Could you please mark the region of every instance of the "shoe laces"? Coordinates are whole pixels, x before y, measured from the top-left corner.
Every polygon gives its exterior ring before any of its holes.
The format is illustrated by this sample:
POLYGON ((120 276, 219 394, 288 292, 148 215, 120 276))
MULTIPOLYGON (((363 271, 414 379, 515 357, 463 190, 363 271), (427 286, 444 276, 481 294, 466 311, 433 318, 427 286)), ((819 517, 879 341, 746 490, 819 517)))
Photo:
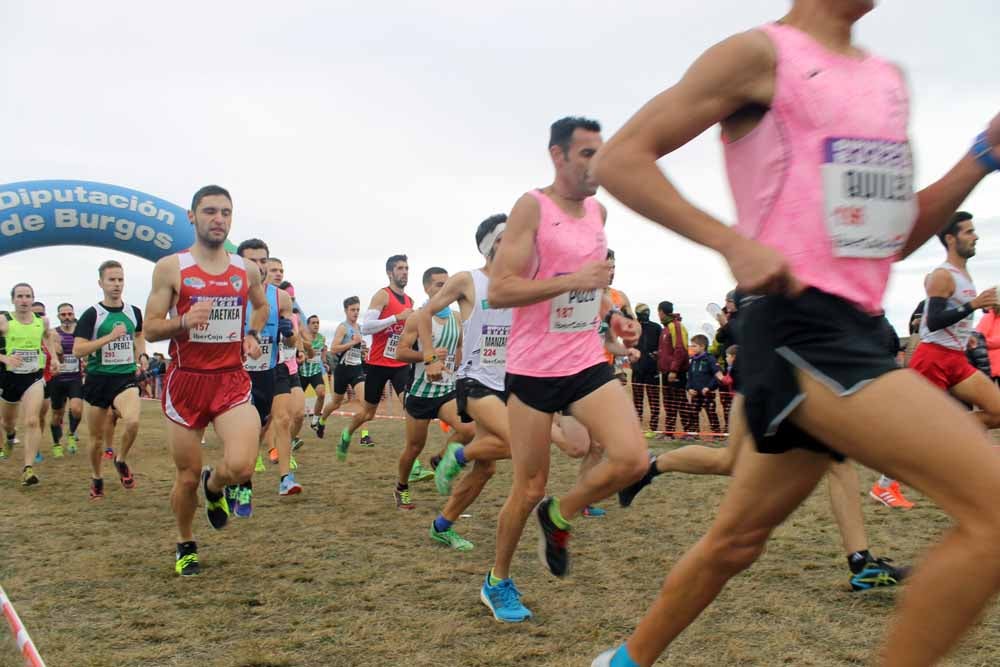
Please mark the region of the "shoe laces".
POLYGON ((516 587, 512 580, 508 579, 501 582, 494 587, 496 594, 500 601, 502 607, 518 607, 522 606, 520 600, 521 593, 516 587))

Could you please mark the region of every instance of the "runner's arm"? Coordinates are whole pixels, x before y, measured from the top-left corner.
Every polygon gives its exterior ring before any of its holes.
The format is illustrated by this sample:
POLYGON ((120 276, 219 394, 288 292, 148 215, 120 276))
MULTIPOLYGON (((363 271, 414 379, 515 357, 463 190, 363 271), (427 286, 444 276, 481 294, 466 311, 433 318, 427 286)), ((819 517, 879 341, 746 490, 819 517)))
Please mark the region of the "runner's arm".
POLYGON ((954 293, 956 285, 952 276, 947 270, 937 269, 928 276, 926 287, 927 299, 926 321, 929 331, 936 331, 954 324, 963 319, 973 312, 970 302, 954 308, 947 308, 947 300, 954 293))
POLYGON ((417 342, 417 327, 412 317, 407 319, 399 342, 397 346, 396 357, 397 360, 409 363, 418 363, 423 362, 423 353, 413 348, 417 342))
POLYGON ((607 285, 607 268, 602 285, 599 280, 599 266, 607 267, 607 262, 593 262, 577 272, 545 279, 534 279, 526 277, 535 258, 535 238, 540 218, 540 208, 536 199, 530 194, 525 194, 518 200, 510 214, 501 244, 494 260, 488 292, 488 300, 492 307, 503 308, 529 305, 545 301, 576 289, 582 290, 602 288, 607 285))
MULTIPOLYGON (((168 312, 174 303, 174 298, 179 292, 179 286, 180 274, 178 260, 173 255, 158 260, 154 268, 152 280, 152 286, 145 310, 144 332, 146 341, 154 342, 168 339, 184 331, 183 317, 168 318, 168 312)), ((76 344, 77 338, 74 344, 74 354, 76 354, 76 344)))
POLYGON ((414 312, 411 318, 417 318, 418 336, 421 349, 433 350, 433 339, 431 319, 433 314, 441 311, 457 301, 465 319, 465 312, 474 299, 474 285, 471 273, 464 271, 451 276, 437 293, 420 309, 414 312))
POLYGON ((380 332, 391 326, 397 322, 397 318, 393 315, 382 319, 378 319, 379 315, 388 304, 388 297, 385 290, 379 290, 372 298, 368 310, 363 314, 360 324, 360 330, 363 335, 372 335, 380 332))
MULTIPOLYGON (((354 343, 351 339, 345 344, 331 343, 330 350, 333 354, 340 355, 344 353, 353 347, 361 344, 359 343, 354 343)), ((346 334, 347 330, 344 324, 339 324, 334 336, 334 340, 342 340, 346 334)))
POLYGON ((74 333, 73 356, 80 358, 84 358, 100 349, 100 348, 118 338, 112 332, 98 339, 91 340, 96 324, 96 310, 92 307, 84 311, 77 323, 74 333))
POLYGON ((260 332, 266 326, 270 313, 269 314, 270 307, 267 300, 265 291, 259 271, 254 265, 246 265, 246 271, 248 278, 248 292, 247 297, 253 308, 250 323, 250 328, 260 332))
POLYGON ((683 197, 656 165, 658 159, 686 144, 709 128, 749 106, 768 107, 773 96, 775 54, 769 39, 760 31, 748 31, 731 37, 712 47, 698 58, 677 84, 658 95, 635 114, 598 152, 591 166, 595 179, 625 205, 660 225, 693 241, 726 255, 744 240, 736 232, 683 197))
MULTIPOLYGON (((279 318, 290 320, 294 317, 293 306, 293 302, 289 294, 285 290, 277 289, 279 313, 279 318)), ((297 347, 299 340, 298 334, 294 333, 291 337, 284 340, 289 347, 297 347)), ((262 326, 266 326, 266 317, 264 323, 262 326)))

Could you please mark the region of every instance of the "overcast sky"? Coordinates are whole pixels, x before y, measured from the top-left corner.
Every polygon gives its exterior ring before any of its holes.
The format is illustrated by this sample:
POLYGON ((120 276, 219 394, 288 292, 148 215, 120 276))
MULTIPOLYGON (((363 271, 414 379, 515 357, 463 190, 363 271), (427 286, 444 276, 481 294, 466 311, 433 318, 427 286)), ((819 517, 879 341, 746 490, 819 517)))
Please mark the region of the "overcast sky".
MULTIPOLYGON (((1 113, 0 183, 38 179, 82 179, 128 186, 186 206, 197 187, 214 182, 230 188, 234 198, 233 241, 258 235, 280 256, 305 308, 321 315, 328 330, 342 317, 341 300, 353 294, 366 301, 385 281, 383 263, 388 254, 408 253, 412 275, 409 293, 421 300, 419 274, 431 264, 457 271, 478 265, 473 234, 480 219, 508 209, 524 190, 551 183, 552 171, 546 148, 549 123, 563 115, 582 114, 601 120, 607 138, 646 100, 675 81, 703 49, 730 34, 782 16, 791 4, 785 0, 634 2, 521 2, 261 2, 83 3, 9 0, 0 4, 4 92, 1 113)), ((906 66, 914 97, 912 127, 920 185, 926 185, 950 167, 1000 106, 995 57, 997 4, 984 0, 963 1, 895 0, 883 3, 859 24, 859 43, 906 66)), ((636 302, 669 299, 693 326, 708 319, 704 304, 721 299, 733 282, 719 258, 637 217, 602 192, 598 195, 609 208, 608 239, 618 256, 618 285, 636 302)), ((94 248, 45 248, 1 257, 3 284, 27 279, 45 302, 73 301, 80 311, 97 300, 96 266, 112 256, 126 264, 126 299, 144 307, 153 265, 142 259, 94 248)), ((716 129, 663 161, 665 170, 695 203, 730 222, 734 212, 724 173, 716 129)), ((986 220, 1000 221, 1000 176, 993 176, 965 204, 977 216, 983 240, 970 268, 980 288, 1000 282, 1000 230, 986 220)), ((922 295, 922 276, 944 256, 936 240, 895 269, 885 307, 902 335, 908 314, 922 295)))

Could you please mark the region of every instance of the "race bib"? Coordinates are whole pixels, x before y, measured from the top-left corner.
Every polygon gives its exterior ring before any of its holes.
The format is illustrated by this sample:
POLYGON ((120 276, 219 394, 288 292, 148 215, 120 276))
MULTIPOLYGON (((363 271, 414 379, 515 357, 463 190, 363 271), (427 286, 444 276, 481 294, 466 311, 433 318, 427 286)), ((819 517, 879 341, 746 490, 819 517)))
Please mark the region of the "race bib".
POLYGON ((480 364, 485 367, 506 367, 506 349, 510 326, 506 325, 483 325, 480 341, 480 364))
POLYGON ((362 364, 362 351, 360 347, 352 347, 347 352, 344 359, 344 364, 350 366, 357 366, 362 364))
POLYGON ((59 367, 59 374, 77 374, 80 370, 80 364, 79 359, 71 355, 65 355, 63 361, 59 367))
POLYGON ((245 370, 256 372, 268 370, 270 367, 270 362, 273 346, 273 342, 269 336, 262 336, 260 344, 261 355, 256 359, 249 357, 245 359, 243 365, 245 370))
POLYGON ((387 340, 385 348, 384 357, 388 359, 396 359, 397 349, 399 342, 401 338, 401 334, 397 333, 391 333, 387 340))
POLYGON ((135 362, 133 346, 133 339, 130 337, 125 337, 110 342, 101 348, 101 363, 105 366, 132 364, 135 362))
POLYGON ((40 350, 21 350, 15 349, 11 356, 18 358, 21 363, 15 368, 8 367, 8 370, 16 374, 28 374, 37 372, 39 370, 40 350))
MULTIPOLYGON (((243 317, 243 306, 241 297, 203 297, 212 300, 213 306, 209 320, 205 324, 192 328, 189 332, 189 340, 193 342, 219 344, 238 342, 242 341, 243 317)), ((204 299, 193 299, 195 301, 204 299)))
POLYGON ((841 137, 825 139, 823 150, 822 178, 825 220, 835 256, 859 258, 887 258, 896 256, 906 242, 917 216, 917 207, 913 189, 914 172, 909 142, 841 137))
POLYGON ((550 333, 575 333, 585 331, 596 331, 599 324, 599 310, 601 297, 598 290, 574 290, 555 297, 551 300, 550 315, 550 333))
POLYGON ((285 363, 295 358, 297 354, 297 348, 284 345, 279 348, 279 363, 285 363))

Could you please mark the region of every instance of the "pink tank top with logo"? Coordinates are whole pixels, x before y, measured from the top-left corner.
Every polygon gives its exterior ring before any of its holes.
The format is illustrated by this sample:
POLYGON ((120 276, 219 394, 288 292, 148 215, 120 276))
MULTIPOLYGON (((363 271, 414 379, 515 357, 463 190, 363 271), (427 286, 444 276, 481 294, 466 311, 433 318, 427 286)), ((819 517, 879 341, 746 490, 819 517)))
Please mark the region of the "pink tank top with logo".
POLYGON ((805 33, 788 26, 769 24, 759 28, 770 38, 777 55, 773 101, 769 110, 750 133, 735 141, 724 140, 726 167, 738 215, 737 231, 781 252, 788 258, 795 275, 806 284, 849 301, 869 313, 879 313, 891 266, 909 235, 917 216, 912 155, 907 135, 909 100, 905 82, 897 66, 871 55, 856 59, 829 51, 805 33))
MULTIPOLYGON (((603 343, 597 332, 600 324, 601 290, 570 291, 546 302, 515 308, 507 348, 507 373, 536 377, 556 377, 569 376, 594 365, 604 363, 603 343)), ((535 240, 535 253, 534 265, 526 277, 541 280, 575 272, 589 262, 604 260, 608 251, 600 204, 592 196, 584 200, 584 217, 575 218, 562 211, 555 202, 539 190, 529 192, 539 202, 540 218, 535 240)))

